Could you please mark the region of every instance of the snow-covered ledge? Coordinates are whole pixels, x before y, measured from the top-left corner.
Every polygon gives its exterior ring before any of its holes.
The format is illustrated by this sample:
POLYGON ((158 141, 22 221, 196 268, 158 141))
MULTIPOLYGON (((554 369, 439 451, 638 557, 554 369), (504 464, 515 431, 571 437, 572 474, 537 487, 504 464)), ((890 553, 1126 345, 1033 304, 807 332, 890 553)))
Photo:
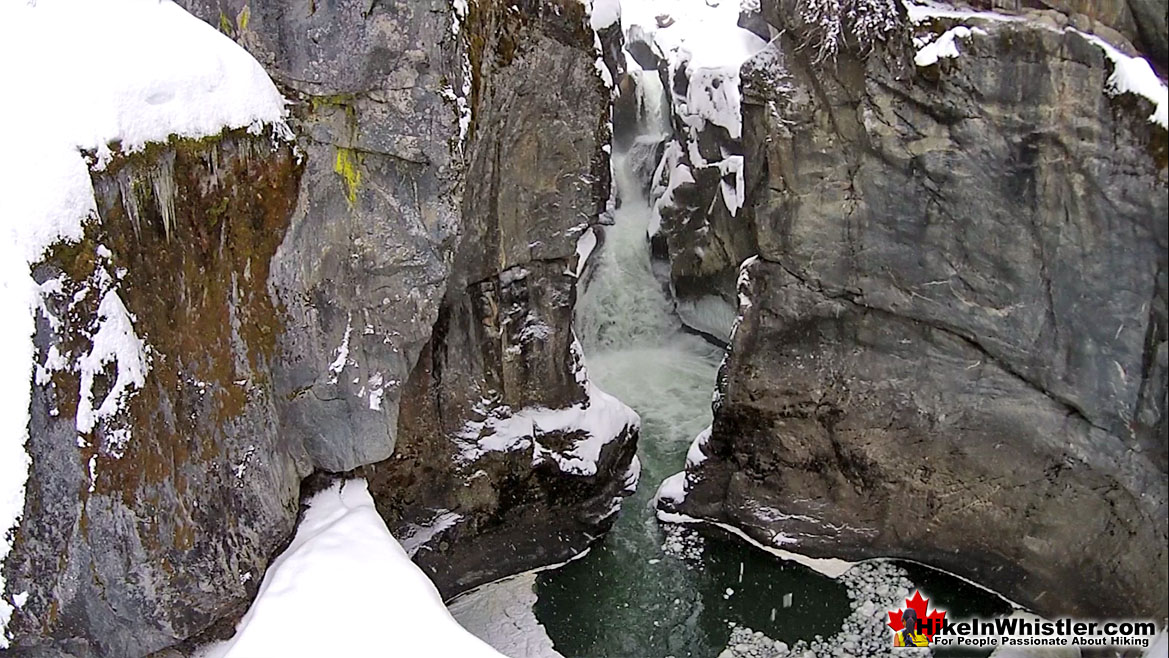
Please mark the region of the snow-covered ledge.
POLYGON ((361 656, 384 655, 409 656, 458 656, 462 658, 498 658, 502 655, 461 627, 448 612, 436 588, 391 535, 377 511, 363 479, 339 482, 313 496, 291 544, 269 567, 257 597, 230 640, 204 648, 198 658, 236 658, 260 656, 361 656))

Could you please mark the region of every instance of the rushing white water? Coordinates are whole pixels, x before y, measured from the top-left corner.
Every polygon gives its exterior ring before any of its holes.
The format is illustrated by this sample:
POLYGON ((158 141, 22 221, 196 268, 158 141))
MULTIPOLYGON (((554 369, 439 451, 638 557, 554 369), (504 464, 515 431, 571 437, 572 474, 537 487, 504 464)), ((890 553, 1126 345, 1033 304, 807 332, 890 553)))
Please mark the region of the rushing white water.
MULTIPOLYGON (((634 79, 638 105, 638 133, 647 141, 662 142, 672 135, 669 105, 658 70, 643 70, 635 68, 629 71, 629 76, 634 79)), ((620 167, 614 167, 615 171, 620 167)))
POLYGON ((623 201, 615 213, 613 226, 607 228, 593 278, 578 303, 575 326, 577 335, 584 347, 590 374, 598 385, 638 411, 646 424, 661 425, 661 430, 654 432, 658 440, 689 442, 710 420, 710 398, 721 351, 698 337, 683 332, 666 287, 653 275, 646 233, 651 211, 623 153, 613 157, 613 180, 623 201))

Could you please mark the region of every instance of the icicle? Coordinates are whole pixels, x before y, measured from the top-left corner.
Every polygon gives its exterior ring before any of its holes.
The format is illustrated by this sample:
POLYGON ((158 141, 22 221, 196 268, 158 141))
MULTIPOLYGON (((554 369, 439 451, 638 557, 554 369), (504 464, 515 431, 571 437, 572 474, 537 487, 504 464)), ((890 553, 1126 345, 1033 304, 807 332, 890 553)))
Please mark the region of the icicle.
POLYGON ((173 175, 174 165, 174 152, 169 152, 162 157, 162 161, 159 166, 150 170, 149 177, 163 223, 165 235, 168 242, 170 241, 172 229, 175 223, 174 199, 175 187, 173 175))
POLYGON ((136 238, 140 236, 140 211, 137 198, 134 192, 134 187, 132 177, 127 173, 117 176, 117 181, 122 199, 123 207, 132 224, 136 238))

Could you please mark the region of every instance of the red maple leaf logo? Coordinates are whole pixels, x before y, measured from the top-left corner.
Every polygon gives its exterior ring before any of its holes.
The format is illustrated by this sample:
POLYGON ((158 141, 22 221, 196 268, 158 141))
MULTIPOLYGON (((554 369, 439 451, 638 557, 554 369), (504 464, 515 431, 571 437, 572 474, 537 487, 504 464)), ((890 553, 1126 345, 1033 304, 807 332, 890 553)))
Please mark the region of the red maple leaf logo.
MULTIPOLYGON (((906 608, 912 608, 916 614, 918 620, 922 622, 920 626, 921 632, 926 636, 928 640, 932 641, 934 636, 941 628, 945 618, 945 611, 936 610, 929 611, 929 600, 922 597, 919 591, 915 591, 912 599, 906 599, 906 608)), ((888 612, 889 620, 888 624, 895 633, 904 629, 903 615, 904 609, 888 612)))

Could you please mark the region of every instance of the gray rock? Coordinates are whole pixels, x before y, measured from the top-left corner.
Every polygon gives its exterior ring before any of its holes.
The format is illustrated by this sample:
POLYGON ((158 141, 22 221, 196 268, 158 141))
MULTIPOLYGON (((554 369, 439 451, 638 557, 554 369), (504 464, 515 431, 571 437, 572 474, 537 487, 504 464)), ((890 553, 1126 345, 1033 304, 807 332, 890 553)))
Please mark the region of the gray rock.
POLYGON ((759 540, 815 555, 912 557, 975 579, 1040 612, 1165 617, 1167 588, 1166 299, 1166 132, 1145 121, 1152 108, 1132 95, 1112 99, 1102 92, 1110 69, 1100 50, 1077 36, 1022 24, 986 25, 990 34, 962 42, 960 57, 926 68, 914 68, 896 43, 861 62, 844 56, 830 69, 812 67, 790 42, 781 42, 792 87, 777 95, 751 94, 743 110, 749 193, 760 258, 748 271, 743 316, 722 373, 709 458, 690 478, 696 482, 681 511, 742 525, 759 540))
MULTIPOLYGON (((128 269, 118 288, 153 354, 152 371, 128 411, 78 449, 73 424, 77 374, 58 372, 51 386, 34 388, 30 448, 34 462, 24 518, 4 568, 10 592, 30 592, 11 624, 15 656, 138 656, 166 649, 189 651, 199 641, 228 634, 254 595, 265 568, 294 529, 303 477, 364 468, 388 523, 397 532, 445 505, 472 520, 418 560, 447 593, 578 552, 611 523, 637 439, 632 427, 609 439, 594 476, 571 476, 529 454, 489 455, 468 471, 453 459, 454 433, 473 417, 478 394, 494 390, 494 407, 570 406, 584 401, 570 327, 576 282, 568 271, 578 235, 596 220, 608 197, 608 93, 595 70, 594 35, 581 3, 571 0, 510 4, 476 3, 457 32, 449 3, 283 3, 189 0, 184 6, 238 40, 260 60, 293 104, 291 121, 300 152, 242 135, 152 148, 95 178, 103 219, 78 247, 60 247, 36 272, 41 279, 68 274, 49 307, 64 323, 55 329, 42 319, 36 336, 41 362, 50 347, 83 349, 97 296, 71 296, 100 270, 128 269), (135 438, 119 459, 115 430, 127 428, 135 438), (112 263, 97 256, 99 242, 111 247, 112 263), (90 492, 89 457, 96 454, 96 479, 90 492), (506 544, 511 554, 488 562, 506 544)), ((541 437, 553 453, 569 451, 581 435, 541 437)), ((616 73, 620 31, 603 36, 611 72, 616 73)))
MULTIPOLYGON (((134 331, 150 345, 150 373, 124 410, 79 438, 75 423, 81 382, 75 369, 56 370, 44 386, 34 386, 28 450, 33 459, 22 522, 4 568, 9 592, 28 591, 28 599, 11 621, 17 655, 134 656, 157 651, 202 631, 222 615, 237 614, 257 587, 272 552, 287 537, 295 521, 300 478, 311 468, 301 445, 284 439, 276 429, 275 395, 270 374, 281 324, 267 289, 268 266, 292 213, 301 169, 290 147, 241 133, 199 142, 179 141, 118 160, 93 179, 102 222, 90 223, 80 244, 57 246, 34 273, 39 280, 60 279, 61 289, 47 298, 35 339, 41 364, 52 347, 72 361, 89 352, 99 298, 112 289, 136 318, 134 331)), ((97 396, 112 387, 113 367, 94 379, 97 396)))
POLYGON ((285 436, 304 443, 317 469, 341 472, 391 455, 397 427, 397 399, 438 314, 458 233, 461 162, 451 156, 459 135, 457 108, 442 94, 463 89, 463 43, 450 27, 454 19, 449 3, 437 0, 420 3, 272 3, 229 0, 189 0, 188 10, 233 36, 259 60, 295 104, 293 125, 306 156, 306 169, 291 227, 272 264, 271 288, 289 317, 273 375, 281 399, 281 431, 285 436), (339 372, 332 368, 348 333, 348 352, 339 372))
MULTIPOLYGON (((609 92, 596 74, 592 35, 577 5, 540 4, 521 19, 504 7, 483 6, 467 25, 473 42, 484 43, 475 73, 482 90, 477 96, 463 202, 463 234, 448 292, 431 339, 407 385, 400 424, 401 443, 394 457, 361 470, 390 527, 404 537, 411 526, 424 526, 441 511, 460 515, 461 521, 414 557, 447 597, 499 577, 565 559, 581 550, 612 523, 613 502, 623 496, 624 477, 635 452, 636 431, 626 432, 606 444, 594 477, 561 473, 553 461, 533 464, 532 448, 489 452, 468 460, 460 457, 460 442, 450 439, 485 417, 529 407, 563 408, 585 401, 572 344, 571 322, 577 282, 571 273, 577 239, 596 219, 608 197, 607 116, 609 92)), ((544 436, 539 441, 566 451, 583 436, 544 436)))

